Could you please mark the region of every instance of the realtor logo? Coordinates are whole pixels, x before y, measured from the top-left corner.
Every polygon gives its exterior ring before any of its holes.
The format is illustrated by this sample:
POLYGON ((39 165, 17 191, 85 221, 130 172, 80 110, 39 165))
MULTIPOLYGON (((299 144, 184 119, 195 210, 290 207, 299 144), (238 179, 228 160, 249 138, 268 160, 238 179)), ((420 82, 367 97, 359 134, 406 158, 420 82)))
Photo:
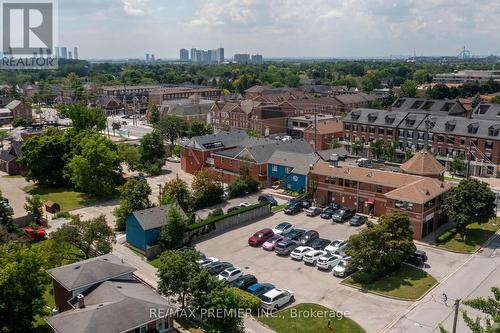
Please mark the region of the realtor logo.
MULTIPOLYGON (((2 32, 2 48, 4 59, 2 62, 3 67, 6 63, 5 58, 8 58, 10 63, 21 59, 22 63, 18 65, 34 68, 41 67, 47 67, 47 64, 42 64, 41 58, 47 60, 52 57, 55 48, 57 36, 57 3, 52 0, 4 0, 1 4, 2 32), (29 64, 31 59, 32 66, 29 64)), ((52 62, 57 59, 51 59, 52 62)))

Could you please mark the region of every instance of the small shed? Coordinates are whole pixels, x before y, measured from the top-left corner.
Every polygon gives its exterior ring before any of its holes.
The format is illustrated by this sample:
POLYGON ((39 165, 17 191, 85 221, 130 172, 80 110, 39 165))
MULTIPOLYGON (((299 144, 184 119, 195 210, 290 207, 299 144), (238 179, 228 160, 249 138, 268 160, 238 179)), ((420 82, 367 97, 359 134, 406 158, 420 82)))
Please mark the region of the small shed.
POLYGON ((51 201, 46 201, 45 204, 45 208, 46 212, 53 214, 60 212, 61 209, 59 204, 51 201))

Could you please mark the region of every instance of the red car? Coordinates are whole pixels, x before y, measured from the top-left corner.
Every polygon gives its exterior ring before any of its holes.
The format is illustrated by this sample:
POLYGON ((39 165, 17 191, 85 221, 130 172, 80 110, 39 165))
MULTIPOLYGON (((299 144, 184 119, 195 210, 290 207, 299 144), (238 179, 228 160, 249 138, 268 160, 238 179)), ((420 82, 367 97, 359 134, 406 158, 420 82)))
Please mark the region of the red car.
POLYGON ((256 247, 260 246, 269 239, 274 236, 274 232, 270 229, 268 227, 257 232, 252 236, 248 239, 248 245, 256 247))
POLYGON ((39 229, 25 228, 24 231, 28 238, 29 238, 33 241, 39 241, 44 239, 45 237, 46 239, 46 231, 43 229, 39 229))

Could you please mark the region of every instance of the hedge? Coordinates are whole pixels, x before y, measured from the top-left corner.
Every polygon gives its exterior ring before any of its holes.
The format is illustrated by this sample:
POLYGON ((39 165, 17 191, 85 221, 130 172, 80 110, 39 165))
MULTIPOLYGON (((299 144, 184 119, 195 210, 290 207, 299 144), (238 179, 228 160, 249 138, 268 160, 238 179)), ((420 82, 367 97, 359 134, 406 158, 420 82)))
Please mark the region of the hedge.
POLYGON ((457 229, 456 228, 452 228, 448 230, 436 237, 436 242, 439 243, 444 243, 454 238, 457 233, 457 229))
POLYGON ((217 222, 233 216, 239 215, 239 214, 259 208, 264 206, 269 205, 269 203, 263 202, 262 203, 258 203, 247 207, 243 207, 237 210, 232 211, 226 214, 219 216, 210 217, 206 219, 196 223, 188 226, 187 229, 188 231, 192 231, 203 227, 207 225, 213 224, 217 222))
POLYGON ((252 314, 256 314, 259 310, 261 306, 261 301, 258 297, 238 288, 229 288, 235 295, 238 298, 239 302, 239 308, 242 309, 250 309, 252 313, 252 314))

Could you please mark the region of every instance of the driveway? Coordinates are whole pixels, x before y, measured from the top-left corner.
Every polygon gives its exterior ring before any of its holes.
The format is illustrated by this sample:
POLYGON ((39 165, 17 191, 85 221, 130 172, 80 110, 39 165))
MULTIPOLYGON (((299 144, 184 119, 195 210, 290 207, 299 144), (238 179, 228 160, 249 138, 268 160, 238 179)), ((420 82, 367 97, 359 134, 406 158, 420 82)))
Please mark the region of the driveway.
MULTIPOLYGON (((334 224, 329 220, 324 220, 318 217, 311 218, 302 213, 292 216, 277 213, 267 218, 239 228, 231 230, 223 234, 196 244, 197 248, 208 256, 213 256, 230 262, 244 269, 246 273, 254 274, 262 282, 269 282, 279 287, 289 289, 294 292, 297 304, 308 302, 321 304, 336 310, 348 312, 350 317, 363 327, 368 332, 378 332, 382 329, 410 306, 412 302, 399 301, 364 293, 355 289, 340 285, 340 279, 334 277, 331 272, 324 272, 287 258, 279 257, 272 252, 267 252, 259 248, 254 248, 247 245, 247 238, 256 231, 266 227, 272 227, 281 222, 285 221, 293 223, 297 228, 317 230, 322 238, 333 240, 338 239, 348 239, 350 235, 358 232, 361 228, 352 227, 347 224, 334 224)), ((466 256, 451 254, 440 250, 425 248, 428 253, 429 258, 427 270, 438 279, 445 276, 462 264, 466 256)))
POLYGON ((0 190, 3 197, 8 199, 10 204, 14 211, 14 218, 21 217, 26 215, 26 210, 24 209, 25 199, 28 195, 27 193, 23 191, 23 188, 34 183, 26 181, 23 177, 9 177, 5 172, 0 172, 0 190))

